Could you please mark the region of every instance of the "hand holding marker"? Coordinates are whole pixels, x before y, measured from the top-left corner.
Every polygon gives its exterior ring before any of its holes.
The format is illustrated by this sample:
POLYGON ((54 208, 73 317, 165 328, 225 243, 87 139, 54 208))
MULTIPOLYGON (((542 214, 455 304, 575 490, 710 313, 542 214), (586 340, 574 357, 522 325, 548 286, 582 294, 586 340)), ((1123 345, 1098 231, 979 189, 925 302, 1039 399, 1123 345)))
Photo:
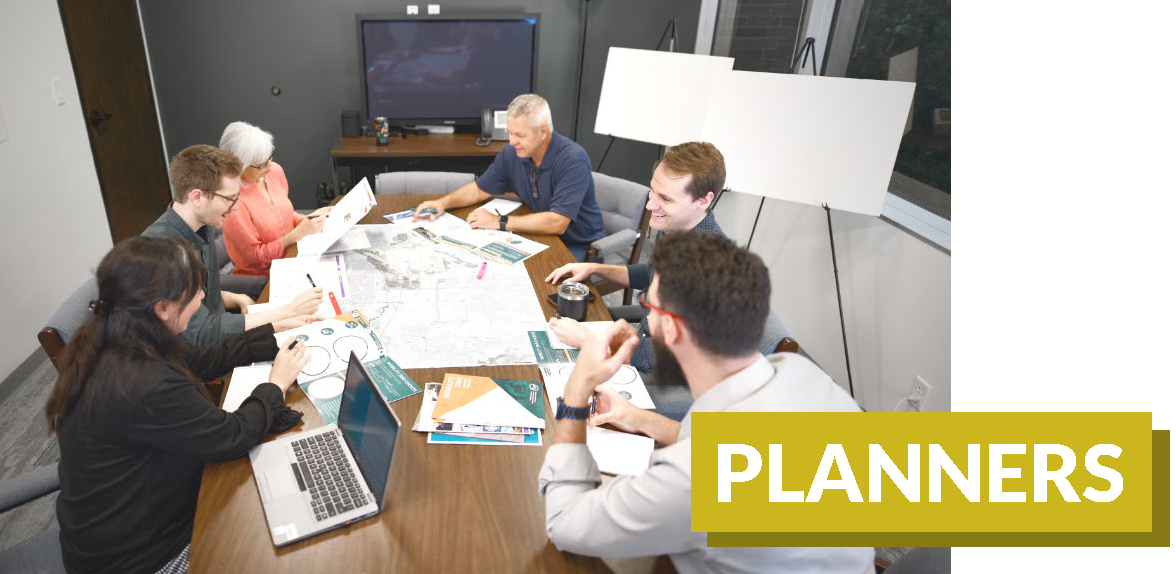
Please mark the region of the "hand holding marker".
MULTIPOLYGON (((334 293, 328 290, 327 293, 330 300, 334 309, 336 316, 342 314, 341 308, 334 293)), ((317 288, 317 286, 308 272, 306 276, 313 288, 317 288)))

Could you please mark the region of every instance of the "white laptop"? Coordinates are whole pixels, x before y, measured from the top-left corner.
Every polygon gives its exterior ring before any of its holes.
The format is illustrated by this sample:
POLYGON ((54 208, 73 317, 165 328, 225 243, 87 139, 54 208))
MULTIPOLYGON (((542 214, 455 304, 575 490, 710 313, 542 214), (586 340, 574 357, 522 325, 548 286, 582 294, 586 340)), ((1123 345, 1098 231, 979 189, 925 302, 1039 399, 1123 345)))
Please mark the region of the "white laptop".
POLYGON ((249 453, 254 475, 274 544, 281 546, 375 515, 382 510, 401 423, 389 405, 384 400, 359 359, 351 353, 337 423, 279 438, 253 448, 249 453))

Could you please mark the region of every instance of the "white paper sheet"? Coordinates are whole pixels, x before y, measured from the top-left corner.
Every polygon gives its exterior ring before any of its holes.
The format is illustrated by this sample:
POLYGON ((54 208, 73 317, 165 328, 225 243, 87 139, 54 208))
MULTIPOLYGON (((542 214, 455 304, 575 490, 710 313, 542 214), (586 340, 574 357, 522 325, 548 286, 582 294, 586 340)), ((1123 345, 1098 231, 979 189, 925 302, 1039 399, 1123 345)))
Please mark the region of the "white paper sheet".
POLYGON ((714 84, 701 140, 713 143, 726 159, 727 187, 735 191, 819 206, 827 203, 830 208, 877 216, 885 199, 914 91, 914 83, 754 72, 730 71, 714 84))
POLYGON ((364 328, 362 324, 355 321, 343 321, 333 318, 274 334, 276 340, 279 345, 291 337, 305 342, 310 360, 298 375, 297 382, 302 383, 336 372, 346 370, 349 364, 350 354, 354 351, 360 362, 369 362, 386 355, 383 345, 370 329, 364 328))
POLYGON ((587 445, 600 471, 617 475, 639 475, 649 468, 649 460, 655 446, 653 438, 589 426, 587 430, 587 445))
MULTIPOLYGON (((603 385, 616 391, 638 408, 653 409, 655 405, 645 386, 638 371, 630 365, 622 365, 621 369, 603 385)), ((545 388, 551 405, 557 405, 557 398, 561 397, 573 368, 574 364, 549 364, 540 366, 545 388)))
POLYGON ((517 209, 522 204, 519 202, 497 198, 489 201, 480 207, 481 208, 498 215, 506 215, 517 209))
POLYGON ((263 365, 257 365, 238 367, 233 370, 228 387, 225 391, 225 395, 222 405, 223 410, 230 412, 235 412, 258 385, 268 382, 272 364, 263 365))
POLYGON ((302 257, 279 259, 273 261, 270 272, 270 301, 279 304, 285 304, 302 292, 312 287, 307 275, 312 277, 316 286, 324 290, 323 299, 317 311, 318 315, 325 318, 337 316, 327 292, 334 293, 342 311, 348 311, 346 301, 351 293, 345 261, 342 253, 317 257, 302 257))
MULTIPOLYGON (((706 141, 701 137, 705 112, 710 107, 711 89, 717 76, 732 70, 734 58, 612 47, 608 54, 594 131, 602 134, 670 146, 689 141, 706 141)), ((724 156, 730 155, 721 146, 724 156)))
POLYGON ((326 218, 323 229, 320 233, 307 236, 298 242, 299 256, 320 255, 331 247, 368 213, 375 206, 376 201, 366 177, 365 177, 338 202, 334 206, 326 218))
MULTIPOLYGON (((578 348, 564 343, 560 340, 546 323, 543 328, 546 329, 550 344, 553 348, 560 349, 574 349, 578 348)), ((606 329, 614 323, 610 321, 588 321, 580 323, 591 332, 606 329)))
POLYGON ((347 251, 370 248, 371 244, 365 231, 360 226, 348 230, 344 235, 323 252, 327 254, 337 253, 347 251))

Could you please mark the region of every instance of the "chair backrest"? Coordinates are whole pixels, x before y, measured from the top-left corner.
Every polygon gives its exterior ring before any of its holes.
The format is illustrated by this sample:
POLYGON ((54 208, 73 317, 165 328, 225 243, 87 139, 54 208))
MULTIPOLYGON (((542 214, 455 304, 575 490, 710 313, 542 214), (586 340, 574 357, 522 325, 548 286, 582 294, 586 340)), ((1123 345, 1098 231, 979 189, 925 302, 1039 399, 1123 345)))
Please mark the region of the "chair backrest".
POLYGON ((788 330, 780 317, 771 310, 765 322, 763 335, 761 338, 761 353, 767 355, 779 352, 795 352, 799 351, 799 346, 794 339, 792 339, 788 330))
POLYGON ((475 175, 470 173, 414 171, 416 172, 390 172, 382 173, 376 176, 374 193, 378 195, 411 194, 442 194, 451 192, 464 185, 475 181, 475 175))
POLYGON ((89 302, 98 297, 98 289, 95 276, 91 275, 74 291, 49 319, 45 327, 38 333, 37 337, 42 347, 55 366, 57 366, 58 356, 75 332, 89 317, 89 302))
POLYGON ((594 182, 597 202, 600 208, 606 233, 611 234, 623 229, 631 229, 638 230, 642 221, 649 190, 647 186, 593 171, 592 175, 594 182))

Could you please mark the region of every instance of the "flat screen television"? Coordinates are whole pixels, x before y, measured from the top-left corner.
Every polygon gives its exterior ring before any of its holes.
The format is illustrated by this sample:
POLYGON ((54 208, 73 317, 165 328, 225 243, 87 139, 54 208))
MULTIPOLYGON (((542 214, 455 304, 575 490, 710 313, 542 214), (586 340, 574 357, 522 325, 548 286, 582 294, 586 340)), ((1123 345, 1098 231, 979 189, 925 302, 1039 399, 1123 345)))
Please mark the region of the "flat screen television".
POLYGON ((516 95, 534 92, 539 19, 537 14, 424 17, 419 16, 357 15, 361 71, 361 81, 367 118, 386 117, 393 126, 418 124, 468 126, 480 124, 482 108, 503 109, 516 95))

